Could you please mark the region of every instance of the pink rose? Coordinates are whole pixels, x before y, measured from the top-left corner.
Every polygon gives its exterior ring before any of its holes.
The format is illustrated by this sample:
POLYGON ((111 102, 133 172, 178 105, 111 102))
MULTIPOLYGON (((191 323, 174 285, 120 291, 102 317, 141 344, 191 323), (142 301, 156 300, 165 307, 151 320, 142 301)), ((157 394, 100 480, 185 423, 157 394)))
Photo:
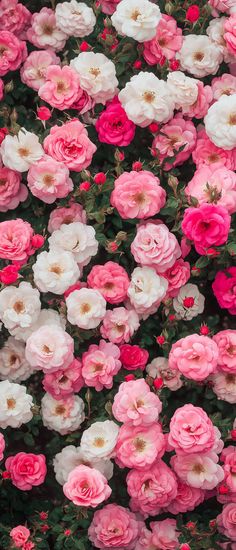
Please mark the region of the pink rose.
POLYGON ((11 537, 15 547, 20 548, 22 548, 27 541, 30 536, 30 532, 29 529, 22 525, 19 525, 15 527, 10 531, 10 537, 11 537))
POLYGON ((168 269, 163 273, 163 277, 167 279, 168 283, 168 295, 172 297, 177 296, 179 290, 182 286, 186 284, 190 277, 190 263, 186 262, 181 258, 176 261, 172 267, 168 269))
POLYGON ((1 52, 0 61, 0 76, 4 76, 9 72, 18 69, 27 56, 26 42, 19 40, 12 32, 5 31, 0 31, 0 48, 1 52))
POLYGON ((217 522, 219 530, 222 533, 232 541, 236 541, 236 503, 230 503, 224 506, 221 514, 217 516, 217 522))
POLYGON ((82 375, 82 364, 80 360, 75 358, 67 367, 45 375, 43 379, 43 386, 45 390, 52 395, 54 399, 60 400, 64 398, 80 391, 84 384, 84 381, 82 375))
POLYGON ((82 375, 86 385, 90 387, 94 387, 97 391, 101 391, 104 387, 110 389, 113 384, 113 378, 119 371, 121 367, 120 354, 119 348, 114 344, 105 342, 104 340, 100 340, 99 345, 93 344, 89 346, 88 351, 83 353, 82 358, 82 375))
POLYGON ((18 3, 18 0, 1 0, 0 11, 0 30, 10 31, 16 35, 21 34, 25 29, 25 27, 29 25, 31 18, 31 14, 27 8, 21 3, 18 3))
POLYGON ((168 512, 176 515, 180 513, 185 513, 193 510, 200 504, 204 501, 204 497, 205 491, 199 488, 192 487, 180 480, 177 480, 177 492, 176 496, 167 507, 168 512))
POLYGON ((98 138, 100 142, 105 143, 112 145, 119 146, 128 146, 134 138, 135 132, 135 124, 129 120, 117 97, 108 103, 104 111, 100 115, 97 120, 95 126, 98 133, 98 138))
POLYGON ((28 222, 24 221, 20 218, 13 220, 5 221, 0 223, 0 258, 9 260, 14 261, 23 261, 27 260, 29 254, 31 249, 31 242, 33 235, 33 230, 31 226, 28 222))
POLYGON ((77 109, 80 114, 84 114, 85 113, 94 107, 95 103, 95 102, 88 94, 85 90, 80 89, 80 92, 76 100, 71 107, 73 109, 77 109))
POLYGON ((172 417, 170 424, 170 431, 168 439, 169 444, 174 448, 176 453, 192 453, 211 450, 213 448, 215 440, 215 434, 214 427, 210 419, 201 407, 196 407, 191 404, 187 404, 177 409, 172 417))
POLYGON ((236 267, 231 267, 223 271, 219 271, 216 275, 215 279, 212 285, 213 292, 221 308, 228 309, 230 314, 235 315, 236 313, 236 267))
POLYGON ((190 118, 195 118, 200 119, 205 117, 207 113, 213 98, 213 93, 211 87, 207 85, 205 87, 202 81, 197 81, 198 90, 198 94, 197 99, 192 105, 187 105, 182 107, 182 111, 184 115, 188 116, 190 118))
POLYGON ((150 527, 152 531, 150 531, 144 527, 141 532, 136 550, 145 550, 153 548, 158 548, 164 550, 176 550, 180 548, 178 538, 179 534, 177 528, 176 520, 167 518, 167 519, 161 521, 151 522, 150 527))
POLYGON ((127 424, 123 424, 120 429, 115 450, 116 452, 116 463, 122 468, 124 467, 142 469, 147 468, 164 454, 166 446, 165 439, 160 426, 157 422, 148 426, 135 426, 127 424))
POLYGON ((107 310, 101 326, 100 328, 100 332, 103 338, 107 339, 111 342, 115 344, 122 344, 126 342, 129 342, 134 333, 140 326, 139 319, 137 313, 132 309, 129 310, 123 307, 119 307, 112 310, 107 310))
POLYGON ((192 157, 195 164, 196 164, 197 168, 203 165, 218 167, 226 166, 228 169, 235 170, 236 168, 236 150, 234 149, 227 151, 217 146, 211 142, 206 133, 205 129, 201 129, 197 135, 197 140, 196 145, 192 153, 192 157))
POLYGON ((193 123, 184 119, 179 112, 171 121, 163 125, 160 133, 157 134, 152 144, 152 151, 154 152, 154 156, 158 156, 159 160, 163 164, 164 170, 169 170, 176 166, 181 165, 189 158, 195 146, 197 135, 195 127, 193 123), (173 164, 167 161, 166 161, 166 157, 175 157, 173 164))
POLYGON ((88 532, 89 539, 95 547, 103 550, 113 548, 117 550, 135 550, 139 532, 139 523, 133 513, 128 509, 115 504, 108 504, 101 509, 95 512, 92 522, 89 527, 88 532))
POLYGON ((192 334, 182 338, 172 345, 169 356, 169 365, 172 370, 178 370, 186 377, 196 381, 201 381, 205 379, 216 370, 218 359, 218 348, 215 342, 207 336, 203 336, 196 334, 192 334))
POLYGON ((218 168, 213 165, 208 166, 202 166, 197 169, 193 177, 185 188, 185 193, 189 199, 192 197, 196 198, 200 204, 213 202, 226 208, 229 214, 233 214, 236 210, 236 175, 234 171, 230 170, 223 166, 218 168))
POLYGON ((155 65, 163 61, 163 57, 169 60, 174 58, 176 53, 181 49, 183 41, 182 31, 179 27, 178 29, 176 21, 173 17, 163 14, 157 27, 156 35, 152 40, 144 42, 144 46, 143 55, 146 62, 150 65, 155 65))
POLYGON ((31 21, 31 26, 27 32, 27 39, 35 46, 40 49, 47 48, 57 51, 63 50, 67 39, 67 35, 56 26, 56 20, 55 11, 47 7, 43 7, 40 11, 33 14, 31 21))
POLYGON ((231 445, 230 446, 224 449, 221 455, 221 459, 224 463, 223 467, 225 476, 224 478, 224 482, 235 495, 236 498, 236 448, 231 445))
POLYGON ((112 15, 115 11, 117 7, 117 4, 122 0, 99 0, 99 4, 101 5, 102 12, 109 15, 112 15))
POLYGON ((187 208, 184 213, 182 224, 182 228, 183 232, 188 239, 194 242, 195 249, 199 254, 204 255, 208 254, 208 249, 214 246, 218 246, 223 244, 227 241, 231 220, 230 216, 225 208, 219 205, 203 203, 198 208, 187 208))
POLYGON ((226 73, 222 75, 222 76, 214 78, 211 83, 212 90, 214 99, 217 100, 224 94, 229 95, 235 94, 236 92, 236 77, 230 74, 226 73))
POLYGON ((31 453, 20 452, 15 455, 7 458, 5 464, 6 469, 10 472, 12 482, 18 489, 26 491, 31 490, 33 486, 41 485, 44 481, 47 472, 45 456, 41 454, 38 455, 31 453))
POLYGON ((63 486, 63 491, 66 497, 70 500, 77 506, 82 506, 95 508, 105 500, 110 497, 112 491, 107 482, 107 479, 97 470, 81 464, 70 472, 67 482, 63 486))
POLYGON ((137 345, 124 344, 120 346, 120 359, 122 363, 123 368, 127 370, 133 370, 140 369, 144 370, 148 360, 149 356, 148 351, 142 348, 137 345))
POLYGON ((73 189, 73 182, 69 175, 69 169, 61 162, 59 162, 50 157, 45 155, 45 156, 35 163, 31 164, 27 176, 28 185, 32 194, 47 204, 52 204, 57 198, 65 198, 73 189))
POLYGON ((220 369, 224 371, 229 373, 236 374, 236 330, 227 329, 219 332, 212 338, 216 343, 218 347, 219 355, 218 362, 220 369))
POLYGON ((57 65, 50 65, 46 71, 44 84, 40 88, 38 92, 39 97, 51 105, 51 106, 60 110, 64 110, 70 108, 73 104, 83 92, 80 88, 80 82, 78 74, 69 66, 63 66, 62 68, 57 65))
POLYGON ((134 171, 129 172, 125 172, 115 180, 115 187, 110 197, 111 205, 117 209, 119 214, 123 219, 142 218, 153 216, 158 213, 165 204, 166 198, 166 193, 160 185, 160 180, 150 171, 143 170, 138 172, 134 171))
POLYGON ((54 324, 50 325, 45 324, 36 330, 28 337, 25 350, 25 356, 27 360, 33 368, 43 370, 43 372, 48 373, 54 372, 70 365, 73 360, 74 342, 73 338, 59 326, 54 324))
POLYGON ((219 368, 211 377, 211 383, 213 392, 217 395, 218 399, 226 401, 229 403, 236 404, 236 378, 234 374, 227 373, 223 371, 219 368))
POLYGON ((172 267, 177 259, 181 256, 181 251, 177 240, 174 234, 170 232, 166 225, 162 223, 156 223, 148 222, 145 224, 138 226, 136 236, 131 245, 131 252, 133 255, 136 262, 142 265, 146 265, 154 268, 158 274, 164 273, 167 269, 172 267))
POLYGON ((124 268, 118 264, 112 261, 108 261, 103 265, 95 265, 90 272, 87 278, 88 287, 96 289, 100 292, 107 302, 113 304, 117 304, 124 301, 127 297, 127 291, 130 283, 129 278, 124 268))
POLYGON ((5 441, 4 437, 0 432, 0 460, 2 460, 4 455, 5 445, 5 441))
POLYGON ((53 51, 48 49, 49 50, 34 51, 30 53, 21 68, 20 73, 21 78, 22 82, 34 90, 38 91, 41 86, 45 83, 46 77, 45 77, 47 69, 50 65, 60 65, 60 59, 53 51))
POLYGON ((159 514, 161 509, 168 506, 177 494, 177 486, 176 477, 172 470, 161 460, 159 459, 148 468, 140 470, 131 470, 128 474, 126 479, 127 485, 127 491, 131 498, 131 509, 142 513, 143 514, 153 516, 159 514))
MULTIPOLYGON (((208 0, 208 3, 216 10, 223 12, 227 12, 231 9, 235 7, 235 0, 208 0)), ((217 14, 218 13, 214 14, 217 15, 217 14)))
POLYGON ((15 171, 5 167, 1 167, 0 170, 0 184, 1 188, 0 201, 0 212, 4 212, 17 208, 20 202, 25 201, 28 195, 27 189, 25 185, 21 183, 21 174, 15 171))
POLYGON ((44 139, 44 148, 46 153, 60 162, 62 162, 71 170, 78 172, 82 171, 90 165, 92 160, 92 157, 96 150, 96 146, 89 140, 87 131, 82 123, 78 120, 72 120, 60 126, 53 126, 50 131, 49 135, 44 139))
POLYGON ((64 207, 59 207, 55 209, 50 213, 48 227, 48 231, 51 233, 56 230, 60 228, 62 224, 69 224, 73 222, 80 222, 85 224, 87 220, 86 212, 83 208, 81 204, 71 202, 68 206, 64 207))
POLYGON ((236 13, 233 13, 230 17, 225 19, 224 26, 224 39, 226 43, 227 48, 231 54, 236 55, 236 13))
POLYGON ((115 395, 112 409, 113 415, 119 422, 123 422, 129 423, 135 426, 142 425, 148 425, 158 420, 159 414, 162 409, 162 404, 158 396, 151 392, 150 388, 143 378, 138 380, 130 381, 122 383, 119 387, 118 393, 115 395))

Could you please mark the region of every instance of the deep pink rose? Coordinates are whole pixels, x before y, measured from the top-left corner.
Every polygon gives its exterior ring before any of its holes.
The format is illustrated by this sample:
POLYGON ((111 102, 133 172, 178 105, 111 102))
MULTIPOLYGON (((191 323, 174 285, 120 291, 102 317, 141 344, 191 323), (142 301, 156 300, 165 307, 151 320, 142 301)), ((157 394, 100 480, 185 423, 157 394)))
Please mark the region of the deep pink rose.
POLYGON ((106 478, 97 470, 81 464, 70 472, 67 482, 64 484, 63 489, 65 496, 75 504, 75 505, 95 508, 111 495, 111 489, 108 484, 106 478))
POLYGON ((105 143, 118 146, 126 146, 130 144, 134 137, 135 133, 135 124, 131 121, 128 118, 118 99, 119 98, 114 98, 106 107, 106 109, 102 112, 97 120, 96 125, 96 129, 98 133, 98 137, 99 141, 105 143))
POLYGON ((117 4, 122 0, 98 0, 99 5, 101 5, 102 12, 109 15, 112 15, 115 11, 117 7, 117 4))
POLYGON ((182 228, 183 232, 188 239, 194 242, 195 249, 199 254, 204 255, 208 254, 208 249, 214 246, 218 246, 224 244, 227 240, 231 222, 231 218, 225 207, 213 204, 204 203, 196 208, 187 208, 185 211, 182 224, 182 228))
POLYGON ((230 314, 235 315, 236 313, 236 267, 231 267, 223 271, 219 271, 216 275, 215 279, 212 285, 213 292, 221 308, 228 309, 230 314))
POLYGON ((20 452, 15 455, 7 458, 5 464, 6 469, 10 472, 12 482, 18 489, 26 491, 31 490, 33 486, 41 485, 44 481, 47 472, 45 456, 41 454, 38 455, 31 453, 20 452))
POLYGON ((0 9, 0 30, 10 31, 16 35, 20 34, 24 31, 26 26, 30 25, 31 16, 32 16, 30 12, 23 4, 18 2, 18 0, 1 0, 0 9))
POLYGON ((96 150, 96 146, 89 140, 87 131, 82 123, 78 120, 74 119, 60 126, 53 126, 50 131, 50 133, 45 139, 43 144, 46 153, 60 162, 63 162, 72 171, 79 172, 88 167, 91 163, 93 155, 96 150))
POLYGON ((175 411, 170 423, 170 431, 168 439, 169 444, 175 449, 176 453, 185 453, 206 452, 214 447, 215 435, 214 427, 209 417, 201 407, 196 407, 191 404, 186 404, 175 411))
POLYGON ((0 223, 0 258, 9 260, 14 261, 25 261, 27 258, 31 249, 31 242, 33 235, 33 229, 29 223, 18 218, 14 220, 5 221, 0 223))
POLYGON ((4 437, 0 432, 0 460, 4 459, 3 458, 3 454, 5 449, 5 441, 4 437))
POLYGON ((168 284, 168 295, 172 297, 177 296, 179 290, 182 286, 186 284, 190 277, 190 263, 186 262, 181 258, 177 260, 173 266, 163 273, 163 277, 167 278, 168 284))
POLYGON ((141 532, 138 544, 135 550, 159 549, 164 550, 176 550, 180 548, 178 539, 179 535, 177 528, 176 520, 167 518, 167 519, 160 521, 151 522, 150 527, 152 531, 150 531, 144 527, 141 532))
POLYGON ((26 43, 18 39, 12 32, 4 31, 0 31, 0 49, 1 53, 0 60, 0 76, 4 76, 10 71, 14 71, 20 67, 21 63, 25 60, 27 56, 27 52, 26 43))
POLYGON ((5 167, 1 167, 0 170, 0 191, 1 189, 0 198, 0 212, 5 212, 16 208, 20 203, 27 199, 28 193, 27 189, 25 185, 21 183, 21 174, 15 171, 5 167))
POLYGON ((122 363, 123 368, 127 370, 135 370, 139 368, 143 370, 148 362, 149 354, 147 350, 143 349, 137 345, 124 344, 120 346, 120 359, 122 363))
POLYGON ((20 548, 24 547, 24 545, 27 541, 30 536, 30 532, 29 529, 22 525, 19 525, 15 527, 10 531, 10 537, 11 537, 15 547, 20 548))
POLYGON ((123 302, 127 297, 127 291, 130 283, 128 275, 124 268, 115 262, 111 261, 107 261, 104 265, 95 265, 90 272, 87 278, 88 287, 99 290, 107 302, 113 304, 117 304, 123 302))
POLYGON ((127 508, 114 504, 108 504, 101 509, 95 512, 92 522, 89 527, 88 534, 90 540, 95 546, 97 548, 104 550, 113 548, 119 550, 134 550, 138 539, 139 529, 139 523, 133 513, 127 508))

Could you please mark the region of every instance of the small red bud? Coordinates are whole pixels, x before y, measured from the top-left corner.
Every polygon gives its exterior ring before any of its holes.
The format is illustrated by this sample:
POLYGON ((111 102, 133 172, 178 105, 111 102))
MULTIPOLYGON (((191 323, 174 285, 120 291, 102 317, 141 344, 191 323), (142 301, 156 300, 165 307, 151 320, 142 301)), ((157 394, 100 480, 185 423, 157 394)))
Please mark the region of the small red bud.
POLYGON ((48 517, 48 512, 45 512, 43 511, 39 513, 39 516, 41 520, 46 520, 48 517))
POLYGON ((82 41, 80 45, 80 50, 81 52, 85 52, 89 50, 90 49, 90 45, 85 41, 82 41))
POLYGON ((174 71, 178 70, 180 66, 180 62, 176 59, 172 59, 169 64, 169 66, 170 70, 174 71))
POLYGON ((116 242, 114 240, 112 243, 111 241, 108 245, 108 248, 109 252, 116 252, 118 248, 118 246, 116 242))
POLYGON ((219 494, 223 495, 228 494, 229 490, 227 486, 225 485, 221 485, 218 490, 219 492, 219 494))
POLYGON ((190 296, 191 297, 188 297, 184 298, 183 303, 183 304, 185 308, 189 308, 193 307, 194 303, 194 298, 190 296))
POLYGON ((81 183, 79 187, 80 191, 85 191, 85 192, 89 191, 89 190, 91 186, 90 182, 89 181, 85 181, 81 183))
POLYGON ((69 529, 65 529, 64 534, 66 536, 70 536, 71 534, 71 530, 69 529))
POLYGON ((141 69, 142 65, 142 61, 141 60, 137 60, 133 63, 133 67, 138 70, 141 69))
POLYGON ((94 182, 98 185, 103 185, 106 181, 106 174, 104 172, 101 172, 97 173, 94 177, 94 182))
POLYGON ((6 470, 7 471, 3 471, 2 474, 2 478, 5 479, 11 479, 11 473, 6 470))
POLYGON ((38 234, 35 234, 32 238, 31 243, 33 247, 33 248, 37 249, 42 247, 44 245, 45 239, 42 235, 38 234))
POLYGON ((236 429, 232 429, 230 433, 231 437, 232 440, 236 440, 236 429))
POLYGON ((197 5, 193 5, 189 7, 186 13, 186 19, 192 23, 196 22, 199 18, 200 14, 200 10, 198 6, 197 5))
POLYGON ((165 337, 162 335, 156 337, 156 341, 161 347, 165 342, 165 337))
POLYGON ((47 524, 42 524, 44 525, 41 525, 40 529, 42 533, 46 533, 50 528, 47 524))
POLYGON ((132 166, 132 170, 137 171, 141 171, 142 169, 142 163, 140 161, 136 161, 134 162, 133 162, 132 166))
POLYGON ((133 380, 135 380, 135 376, 133 374, 129 374, 124 377, 124 378, 126 382, 133 380))
POLYGON ((210 331, 208 326, 206 325, 202 325, 200 329, 200 334, 203 335, 208 335, 210 331))
POLYGON ((148 128, 149 128, 149 130, 153 133, 157 133, 159 129, 159 127, 157 123, 154 122, 150 124, 148 128))
POLYGON ((180 550, 191 550, 191 548, 188 543, 183 543, 182 545, 181 543, 180 550))
POLYGON ((186 524, 186 528, 190 530, 191 530, 195 529, 196 525, 196 523, 191 521, 190 521, 186 524))
POLYGON ((216 520, 214 519, 212 520, 210 520, 209 522, 209 526, 212 530, 213 529, 216 527, 216 520))
POLYGON ((51 117, 51 113, 50 109, 45 106, 40 106, 42 107, 37 108, 37 118, 42 121, 46 121, 50 119, 51 117))
POLYGON ((157 390, 161 388, 162 387, 164 383, 162 378, 160 377, 158 378, 157 378, 153 381, 153 385, 157 390))
POLYGON ((172 322, 176 320, 176 318, 174 314, 170 314, 169 317, 169 321, 172 322))
POLYGON ((115 156, 117 161, 122 162, 125 158, 125 156, 123 152, 121 151, 117 151, 115 156))

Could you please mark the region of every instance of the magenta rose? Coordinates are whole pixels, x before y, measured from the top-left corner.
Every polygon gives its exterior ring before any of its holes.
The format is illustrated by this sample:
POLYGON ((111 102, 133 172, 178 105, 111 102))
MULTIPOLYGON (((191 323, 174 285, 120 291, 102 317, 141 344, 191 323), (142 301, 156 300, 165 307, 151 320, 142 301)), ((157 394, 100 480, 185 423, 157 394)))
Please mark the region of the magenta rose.
POLYGON ((215 439, 215 434, 214 427, 209 417, 201 407, 196 407, 191 404, 186 404, 175 411, 170 423, 170 431, 168 441, 171 447, 174 448, 176 453, 185 453, 206 452, 214 447, 215 439))
POLYGON ((18 218, 14 220, 5 221, 0 223, 0 258, 9 260, 14 261, 25 261, 27 258, 31 250, 31 242, 33 235, 33 229, 29 223, 18 218))
POLYGON ((99 141, 105 143, 118 146, 128 146, 134 138, 135 132, 135 124, 131 121, 128 118, 118 99, 119 98, 114 98, 107 106, 105 110, 101 114, 97 120, 96 125, 96 129, 98 134, 99 141))
POLYGON ((25 42, 18 39, 12 32, 4 31, 0 31, 0 48, 1 52, 0 61, 0 76, 6 75, 9 71, 13 71, 19 68, 22 62, 26 59, 27 55, 27 50, 25 42))
POLYGON ((110 496, 111 490, 107 482, 107 479, 97 470, 81 464, 70 472, 67 482, 64 484, 63 489, 65 496, 75 504, 75 505, 95 508, 110 496))
POLYGON ((214 281, 212 287, 214 294, 221 308, 228 309, 230 314, 235 315, 236 313, 236 267, 231 267, 223 271, 217 273, 214 281))
POLYGON ((41 454, 37 455, 32 453, 18 452, 15 456, 11 456, 6 459, 5 466, 8 472, 10 472, 11 476, 12 483, 19 489, 25 491, 31 490, 33 486, 37 486, 42 484, 44 482, 47 471, 46 465, 45 456, 41 454))
POLYGON ((225 208, 219 205, 204 203, 196 208, 187 208, 185 211, 182 226, 183 232, 188 239, 194 242, 195 249, 199 254, 204 255, 208 254, 208 249, 214 246, 218 246, 224 244, 227 240, 229 232, 231 220, 230 216, 225 208))
POLYGON ((147 350, 143 349, 137 345, 124 344, 120 346, 120 359, 122 363, 123 368, 127 370, 135 370, 139 368, 143 370, 148 362, 149 354, 147 350))

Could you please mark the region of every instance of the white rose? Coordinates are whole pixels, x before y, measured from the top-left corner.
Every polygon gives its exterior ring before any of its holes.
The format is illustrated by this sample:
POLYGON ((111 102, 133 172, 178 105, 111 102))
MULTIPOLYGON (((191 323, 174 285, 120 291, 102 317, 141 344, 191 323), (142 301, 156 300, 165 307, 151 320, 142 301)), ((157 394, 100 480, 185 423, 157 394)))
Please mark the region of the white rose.
POLYGON ((78 429, 85 418, 84 411, 84 402, 79 396, 75 395, 63 400, 55 400, 50 394, 46 393, 42 399, 41 406, 42 419, 44 426, 51 430, 58 431, 61 435, 65 435, 78 429))
POLYGON ((73 338, 59 326, 55 325, 49 325, 45 324, 31 334, 29 338, 27 339, 25 353, 26 358, 32 367, 36 369, 42 369, 44 373, 54 372, 62 368, 65 368, 70 365, 73 360, 74 344, 73 338))
POLYGON ((216 74, 220 64, 223 60, 222 48, 215 43, 212 43, 209 37, 205 35, 196 35, 190 34, 185 36, 181 50, 177 54, 182 69, 187 71, 197 77, 201 78, 210 74, 216 74))
POLYGON ((102 295, 101 295, 99 291, 85 288, 81 288, 80 290, 76 290, 70 293, 66 299, 67 311, 67 316, 68 320, 71 324, 76 325, 80 328, 85 329, 92 329, 97 327, 103 319, 105 315, 106 311, 106 302, 102 295))
POLYGON ((91 425, 88 429, 84 431, 82 435, 80 447, 83 453, 87 456, 89 460, 92 459, 110 458, 113 456, 118 436, 119 431, 119 427, 114 421, 107 420, 103 422, 96 422, 91 425))
POLYGON ((7 329, 9 330, 10 334, 20 339, 22 333, 36 322, 39 316, 41 307, 40 294, 38 290, 33 288, 29 282, 21 282, 18 287, 10 286, 3 289, 0 293, 0 318, 7 329))
POLYGON ((128 295, 131 303, 138 314, 150 314, 155 312, 159 306, 166 293, 168 288, 168 284, 167 280, 159 276, 153 268, 145 267, 136 267, 132 273, 131 278, 131 282, 128 289, 128 295))
POLYGON ((227 17, 222 17, 220 18, 215 18, 210 21, 209 25, 206 30, 206 32, 210 39, 212 43, 214 43, 219 47, 220 47, 223 54, 224 59, 225 63, 229 63, 234 61, 234 57, 228 50, 226 46, 226 43, 224 39, 224 25, 227 19, 227 17))
POLYGON ((70 472, 75 468, 81 464, 94 468, 100 471, 108 480, 112 478, 113 472, 113 464, 110 460, 98 459, 88 459, 87 455, 83 453, 80 447, 76 447, 72 445, 70 445, 63 448, 61 452, 56 454, 53 461, 53 465, 57 482, 62 485, 67 481, 70 472))
POLYGON ((211 141, 216 145, 226 150, 230 150, 236 148, 236 93, 229 96, 223 95, 210 107, 204 120, 206 132, 211 141))
POLYGON ((192 319, 204 311, 205 298, 199 291, 197 285, 189 283, 180 288, 177 296, 173 300, 173 307, 177 315, 176 316, 177 319, 183 319, 187 321, 192 319))
POLYGON ((132 77, 123 90, 119 94, 119 99, 129 119, 141 127, 145 127, 154 121, 161 122, 166 122, 173 117, 174 102, 172 98, 166 82, 158 79, 153 73, 145 72, 140 72, 139 74, 132 77))
POLYGON ((115 13, 111 16, 112 23, 119 34, 133 38, 139 42, 143 42, 154 38, 156 34, 156 30, 161 18, 161 13, 159 7, 152 2, 145 0, 122 0, 117 6, 115 13))
POLYGON ((25 344, 14 338, 10 336, 6 341, 3 346, 0 350, 0 379, 12 381, 17 383, 25 380, 30 377, 33 371, 30 365, 26 359, 25 354, 25 344))
POLYGON ((70 65, 79 75, 81 88, 87 92, 89 96, 93 98, 95 102, 105 104, 108 100, 112 99, 117 92, 118 81, 116 77, 116 71, 114 63, 101 53, 87 52, 82 52, 75 58, 71 60, 70 65))
POLYGON ((0 410, 0 428, 5 429, 8 427, 19 428, 23 424, 28 422, 32 419, 33 415, 31 409, 33 404, 33 400, 32 396, 26 393, 26 387, 15 383, 12 383, 7 380, 0 382, 0 401, 1 405, 0 410))
POLYGON ((218 399, 223 400, 231 404, 236 404, 236 389, 235 376, 229 375, 229 373, 219 370, 214 373, 210 378, 212 385, 212 390, 216 395, 218 399))
POLYGON ((45 251, 38 254, 36 262, 32 267, 35 283, 41 292, 51 292, 55 294, 63 294, 67 288, 72 285, 78 280, 80 273, 79 268, 72 253, 60 250, 61 251, 53 251, 55 250, 47 252, 45 251))
POLYGON ((92 9, 82 2, 77 2, 76 0, 72 0, 69 2, 64 2, 60 4, 57 4, 55 11, 56 21, 57 27, 62 31, 68 36, 72 36, 76 38, 83 37, 87 36, 93 32, 94 27, 96 23, 96 18, 92 9))
POLYGON ((197 100, 198 94, 198 89, 197 80, 193 78, 186 76, 183 72, 179 71, 174 71, 168 74, 167 81, 170 92, 175 103, 175 108, 179 109, 186 106, 190 106, 194 104, 197 100))
POLYGON ((28 132, 25 128, 21 128, 17 136, 7 135, 3 141, 1 145, 0 151, 4 165, 9 168, 15 170, 19 172, 23 172, 28 170, 31 164, 38 161, 44 154, 44 150, 39 142, 39 138, 34 133, 28 132))
POLYGON ((63 224, 59 229, 54 231, 48 241, 49 241, 50 250, 64 250, 72 253, 76 262, 82 267, 87 265, 91 259, 91 257, 97 254, 98 248, 98 242, 95 237, 96 233, 93 227, 79 222, 74 222, 69 224, 63 224))
POLYGON ((18 329, 17 333, 19 339, 19 336, 21 341, 22 339, 25 343, 26 342, 30 335, 37 330, 42 326, 47 325, 59 326, 64 329, 65 329, 66 323, 66 319, 60 314, 56 311, 51 309, 42 309, 36 322, 26 329, 26 328, 22 329, 21 332, 18 329))

